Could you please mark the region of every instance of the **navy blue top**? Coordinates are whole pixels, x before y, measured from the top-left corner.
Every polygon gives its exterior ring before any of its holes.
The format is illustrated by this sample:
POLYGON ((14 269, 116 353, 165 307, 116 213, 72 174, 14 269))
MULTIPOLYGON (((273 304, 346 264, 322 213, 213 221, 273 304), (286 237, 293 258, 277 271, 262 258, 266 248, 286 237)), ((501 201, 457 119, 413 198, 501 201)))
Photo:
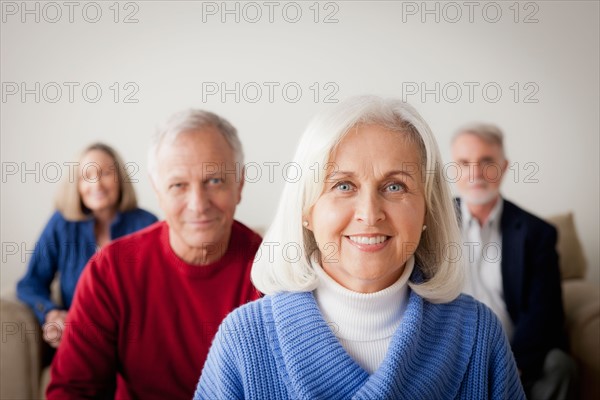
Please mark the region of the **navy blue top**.
MULTIPOLYGON (((76 284, 85 266, 97 249, 96 240, 94 230, 95 220, 91 218, 83 221, 68 221, 58 211, 53 214, 35 247, 26 275, 17 283, 17 295, 19 299, 31 307, 40 323, 44 323, 46 313, 54 309, 69 309, 74 295, 76 284), (59 274, 61 295, 63 305, 59 306, 50 299, 50 285, 57 272, 59 274)), ((112 240, 144 228, 154 223, 158 219, 152 214, 139 208, 134 210, 117 214, 110 227, 110 236, 112 240)))

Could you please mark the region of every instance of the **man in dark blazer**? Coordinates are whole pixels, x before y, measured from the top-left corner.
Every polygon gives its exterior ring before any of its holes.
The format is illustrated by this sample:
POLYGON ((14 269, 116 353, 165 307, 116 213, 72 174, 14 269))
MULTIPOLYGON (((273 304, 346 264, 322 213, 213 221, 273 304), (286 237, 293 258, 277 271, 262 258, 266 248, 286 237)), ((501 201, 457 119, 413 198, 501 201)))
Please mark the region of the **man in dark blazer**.
POLYGON ((556 251, 557 232, 554 227, 503 198, 500 194, 500 185, 508 166, 503 147, 503 134, 497 126, 484 124, 473 124, 460 129, 455 135, 452 142, 452 156, 461 173, 456 185, 462 199, 457 199, 457 210, 463 237, 467 269, 465 291, 486 304, 497 314, 509 338, 528 398, 547 399, 570 398, 573 393, 574 364, 565 351, 567 344, 564 322, 558 255, 556 251))

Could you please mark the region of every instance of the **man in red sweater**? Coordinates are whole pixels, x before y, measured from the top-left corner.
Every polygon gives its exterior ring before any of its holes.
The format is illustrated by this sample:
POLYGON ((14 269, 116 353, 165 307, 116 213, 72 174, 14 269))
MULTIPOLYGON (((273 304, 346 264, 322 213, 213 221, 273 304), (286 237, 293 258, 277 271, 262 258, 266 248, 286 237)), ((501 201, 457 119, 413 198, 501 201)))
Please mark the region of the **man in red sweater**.
POLYGON ((47 399, 89 398, 148 399, 188 399, 192 397, 213 338, 221 321, 231 310, 260 296, 250 282, 251 265, 261 240, 257 234, 233 219, 235 209, 240 200, 243 183, 243 152, 235 128, 222 118, 214 114, 197 110, 189 110, 173 116, 158 133, 149 153, 149 169, 153 186, 166 219, 138 232, 115 241, 98 252, 86 266, 77 287, 72 307, 65 325, 64 337, 52 365, 51 381, 47 391, 47 399))

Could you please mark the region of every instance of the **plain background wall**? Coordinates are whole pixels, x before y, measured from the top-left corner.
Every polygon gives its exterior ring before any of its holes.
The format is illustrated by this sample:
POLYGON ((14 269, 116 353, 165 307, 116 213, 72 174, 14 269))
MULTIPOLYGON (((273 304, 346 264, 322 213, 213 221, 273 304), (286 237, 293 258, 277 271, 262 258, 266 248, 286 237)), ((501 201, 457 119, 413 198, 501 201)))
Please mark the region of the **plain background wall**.
MULTIPOLYGON (((172 113, 188 107, 204 108, 222 114, 237 127, 253 170, 236 217, 250 226, 268 226, 284 183, 284 165, 290 161, 297 142, 310 117, 334 101, 358 94, 404 97, 421 111, 436 135, 445 161, 450 162, 449 139, 458 125, 475 120, 497 123, 505 130, 507 153, 512 165, 502 189, 506 197, 541 216, 573 211, 589 265, 588 280, 599 281, 599 3, 595 1, 477 2, 271 2, 120 2, 74 3, 2 2, 1 51, 2 101, 1 105, 2 189, 1 197, 2 291, 10 290, 24 273, 34 245, 51 214, 58 176, 67 177, 69 169, 64 163, 71 162, 85 145, 98 139, 114 145, 130 165, 141 206, 161 215, 145 172, 147 145, 156 125, 172 113), (228 92, 222 97, 221 82, 228 92)), ((292 179, 296 170, 288 167, 286 178, 292 179)))

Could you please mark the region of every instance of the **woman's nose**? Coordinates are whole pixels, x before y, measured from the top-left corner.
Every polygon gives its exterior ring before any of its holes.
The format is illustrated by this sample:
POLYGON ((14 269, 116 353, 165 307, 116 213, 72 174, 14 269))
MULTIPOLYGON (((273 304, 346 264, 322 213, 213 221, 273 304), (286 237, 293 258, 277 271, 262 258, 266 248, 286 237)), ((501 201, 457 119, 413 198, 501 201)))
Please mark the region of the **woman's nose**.
POLYGON ((382 207, 382 201, 383 201, 376 191, 364 191, 359 194, 356 205, 355 216, 356 220, 364 223, 369 226, 373 226, 385 219, 385 214, 382 207))

